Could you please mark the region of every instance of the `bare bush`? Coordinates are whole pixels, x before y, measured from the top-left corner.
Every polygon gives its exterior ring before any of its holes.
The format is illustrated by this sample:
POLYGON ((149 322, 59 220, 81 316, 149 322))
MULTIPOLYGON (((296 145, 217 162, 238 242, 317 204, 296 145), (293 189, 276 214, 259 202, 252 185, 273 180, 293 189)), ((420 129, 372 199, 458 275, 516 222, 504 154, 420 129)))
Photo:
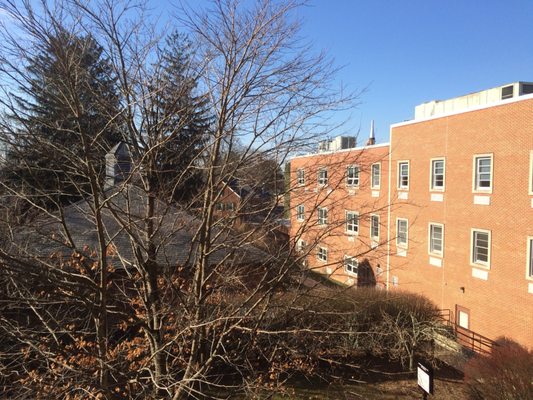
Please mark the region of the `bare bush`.
POLYGON ((513 341, 504 338, 497 341, 490 355, 477 355, 465 365, 465 381, 472 399, 479 400, 483 399, 488 400, 524 400, 533 398, 533 383, 531 378, 533 374, 533 352, 513 341))

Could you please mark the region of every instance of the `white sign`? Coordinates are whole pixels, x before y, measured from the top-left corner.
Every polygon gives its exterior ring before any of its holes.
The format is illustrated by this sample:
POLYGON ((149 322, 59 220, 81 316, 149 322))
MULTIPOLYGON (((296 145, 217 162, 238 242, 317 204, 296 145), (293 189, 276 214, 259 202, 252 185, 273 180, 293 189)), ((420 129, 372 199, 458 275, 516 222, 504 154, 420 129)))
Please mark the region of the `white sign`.
POLYGON ((421 362, 418 362, 417 371, 417 381, 418 385, 425 393, 429 394, 433 394, 433 372, 431 367, 423 365, 421 362))

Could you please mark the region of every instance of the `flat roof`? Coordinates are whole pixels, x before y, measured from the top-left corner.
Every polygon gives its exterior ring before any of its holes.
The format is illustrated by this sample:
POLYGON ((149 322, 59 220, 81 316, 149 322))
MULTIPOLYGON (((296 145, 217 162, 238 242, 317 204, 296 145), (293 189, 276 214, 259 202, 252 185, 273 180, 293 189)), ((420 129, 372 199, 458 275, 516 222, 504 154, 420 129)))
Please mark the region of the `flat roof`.
POLYGON ((289 161, 292 160, 300 158, 319 156, 326 155, 336 154, 345 152, 354 151, 359 151, 367 149, 379 148, 384 147, 389 147, 390 143, 388 142, 384 143, 372 145, 361 146, 350 148, 331 151, 318 152, 314 153, 309 153, 302 155, 295 156, 290 158, 289 161))
POLYGON ((530 100, 533 99, 533 94, 528 94, 498 101, 493 103, 477 106, 470 108, 462 110, 454 111, 437 115, 419 119, 414 119, 393 124, 391 124, 390 129, 397 127, 428 121, 460 114, 467 113, 500 106, 522 101, 530 100))

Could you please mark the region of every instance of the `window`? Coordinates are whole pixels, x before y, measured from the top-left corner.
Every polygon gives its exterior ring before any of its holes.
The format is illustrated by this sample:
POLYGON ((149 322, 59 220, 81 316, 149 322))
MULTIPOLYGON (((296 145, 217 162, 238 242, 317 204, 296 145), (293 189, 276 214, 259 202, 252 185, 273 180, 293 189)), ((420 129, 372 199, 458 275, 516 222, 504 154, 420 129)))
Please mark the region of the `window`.
POLYGON ((346 232, 352 234, 357 234, 359 231, 359 217, 358 213, 351 211, 346 211, 345 216, 346 214, 346 232))
POLYGON ((353 257, 349 256, 345 256, 344 259, 344 268, 346 272, 350 274, 357 275, 358 271, 358 260, 353 257))
POLYGON ((533 237, 529 237, 528 239, 527 237, 527 276, 529 279, 533 279, 533 237))
POLYGON ((443 252, 443 242, 444 228, 442 224, 429 224, 429 253, 437 255, 442 256, 443 252))
POLYGON ((474 191, 491 191, 492 187, 492 155, 484 155, 482 156, 476 156, 474 159, 475 168, 474 171, 474 191))
POLYGON ((436 159, 431 161, 431 190, 440 190, 440 191, 444 190, 445 168, 445 163, 444 159, 436 159))
POLYGON ((304 185, 305 183, 305 171, 302 169, 298 169, 297 172, 297 185, 304 185))
POLYGON ((230 211, 233 211, 235 207, 235 204, 232 202, 230 202, 226 204, 226 209, 230 211))
POLYGON ((491 238, 490 231, 473 229, 472 232, 472 263, 478 265, 482 265, 488 267, 490 266, 490 242, 491 238))
POLYGON ((318 183, 319 185, 324 186, 328 184, 328 174, 327 169, 320 169, 318 172, 318 183))
POLYGON ((327 224, 328 220, 328 210, 325 208, 318 208, 318 224, 323 225, 327 224))
POLYGON ((530 153, 530 157, 529 176, 529 194, 532 195, 533 195, 533 149, 530 153))
POLYGON ((370 235, 373 240, 378 241, 379 241, 380 223, 379 216, 377 215, 371 215, 370 226, 370 235))
POLYGON ((303 253, 305 251, 307 244, 304 240, 300 239, 297 241, 296 250, 298 252, 303 253))
POLYGON ((346 184, 349 186, 359 186, 359 167, 357 166, 349 166, 347 167, 346 178, 346 184))
POLYGON ((305 209, 304 205, 298 205, 297 208, 297 215, 296 217, 298 221, 303 221, 305 218, 305 209))
POLYGON ((398 247, 401 247, 406 248, 408 244, 408 220, 399 218, 397 220, 397 226, 396 243, 398 247))
POLYGON ((217 202, 216 205, 216 209, 217 211, 221 211, 224 210, 224 204, 220 202, 217 202))
POLYGON ((398 188, 401 189, 408 189, 409 187, 409 162, 405 161, 403 162, 399 162, 398 165, 398 188))
POLYGON ((501 90, 501 98, 502 100, 510 98, 514 97, 513 96, 514 89, 512 85, 504 87, 501 90))
POLYGON ((328 255, 328 251, 327 248, 322 247, 318 247, 317 254, 317 259, 321 261, 327 262, 328 255))
POLYGON ((376 163, 371 165, 371 188, 376 189, 380 188, 381 169, 381 165, 380 163, 376 163))

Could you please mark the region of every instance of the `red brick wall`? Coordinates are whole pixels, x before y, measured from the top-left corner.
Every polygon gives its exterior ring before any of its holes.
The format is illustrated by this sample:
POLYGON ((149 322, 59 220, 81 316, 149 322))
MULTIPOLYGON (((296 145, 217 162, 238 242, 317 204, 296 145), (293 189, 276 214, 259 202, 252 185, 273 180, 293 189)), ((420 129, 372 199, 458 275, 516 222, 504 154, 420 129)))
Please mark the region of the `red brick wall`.
POLYGON ((528 192, 530 153, 533 148, 533 100, 528 99, 425 121, 393 126, 391 132, 392 197, 397 198, 396 180, 398 160, 410 160, 410 184, 407 200, 400 200, 401 205, 394 208, 391 214, 393 237, 396 233, 394 221, 399 217, 409 218, 409 242, 405 257, 398 256, 395 245, 391 245, 391 276, 397 276, 400 288, 425 294, 441 308, 455 310, 457 304, 470 310, 470 329, 493 339, 504 335, 533 347, 533 294, 528 293, 528 281, 526 277, 526 239, 533 234, 533 218, 532 197, 528 192), (493 154, 493 188, 489 205, 474 204, 474 195, 472 187, 474 154, 493 154), (491 231, 491 257, 490 268, 476 268, 487 276, 487 280, 473 277, 471 261, 471 228, 479 228, 491 231), (428 222, 444 223, 444 251, 441 267, 430 265, 428 250, 428 222), (430 158, 445 157, 446 175, 442 202, 432 201, 429 187, 430 173, 430 158))
POLYGON ((307 258, 309 267, 334 279, 350 285, 357 284, 357 276, 345 272, 343 266, 344 255, 355 257, 359 263, 367 266, 360 265, 358 277, 361 284, 365 271, 375 278, 380 286, 384 286, 386 258, 388 192, 387 188, 388 176, 387 171, 389 146, 371 146, 361 149, 353 149, 329 153, 324 153, 291 159, 291 200, 290 204, 291 220, 291 238, 295 241, 300 238, 307 242, 309 254, 307 258), (370 237, 369 219, 372 213, 380 214, 380 239, 377 248, 373 249, 370 237), (359 233, 355 235, 347 234, 345 227, 345 210, 359 212, 359 233), (346 186, 346 169, 352 165, 357 165, 360 170, 358 187, 346 186), (379 189, 370 187, 370 172, 372 163, 381 163, 381 180, 379 189), (318 210, 321 206, 328 209, 328 224, 324 226, 317 225, 318 210), (324 186, 318 185, 317 176, 322 167, 328 168, 328 184, 324 186), (317 261, 316 250, 319 245, 328 248, 328 262, 317 261), (300 203, 305 206, 305 222, 299 222, 296 217, 297 207, 300 203), (297 172, 300 168, 305 171, 305 184, 301 186, 297 185, 297 172), (383 272, 379 275, 378 265, 383 272))

